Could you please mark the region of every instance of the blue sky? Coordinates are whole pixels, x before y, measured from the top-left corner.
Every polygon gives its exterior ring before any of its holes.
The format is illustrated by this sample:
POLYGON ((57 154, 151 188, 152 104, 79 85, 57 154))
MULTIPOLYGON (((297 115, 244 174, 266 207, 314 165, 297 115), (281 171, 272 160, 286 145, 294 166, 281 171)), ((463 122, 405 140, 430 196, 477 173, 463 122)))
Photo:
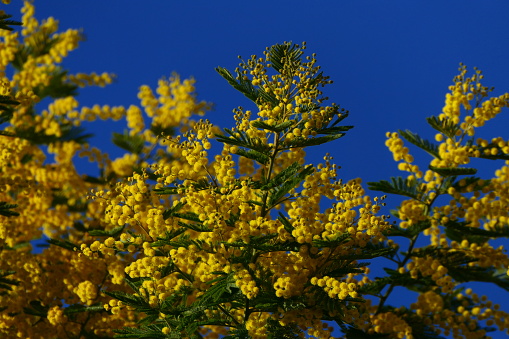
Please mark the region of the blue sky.
MULTIPOLYGON (((87 40, 65 60, 64 66, 74 72, 112 72, 118 75, 116 83, 104 89, 92 88, 83 90, 78 98, 82 105, 104 104, 128 106, 139 102, 136 97, 139 85, 148 84, 155 88, 158 79, 175 71, 185 77, 194 76, 199 98, 214 103, 215 109, 207 114, 207 118, 221 127, 233 127, 232 109, 238 106, 250 107, 248 99, 230 87, 213 69, 218 66, 235 69, 239 56, 261 55, 265 47, 285 41, 307 42, 309 53, 317 53, 318 64, 335 83, 324 89, 325 94, 351 112, 345 124, 356 126, 345 137, 328 146, 314 149, 310 162, 319 162, 327 151, 342 168, 339 173, 344 180, 359 177, 365 182, 376 181, 399 175, 391 155, 384 145, 386 131, 409 129, 431 139, 435 134, 425 121, 426 117, 440 114, 447 90, 461 62, 471 69, 475 66, 483 71, 486 85, 495 87, 495 95, 509 91, 509 2, 501 0, 395 1, 370 0, 300 1, 148 1, 76 1, 36 0, 36 16, 40 19, 52 16, 60 21, 61 29, 82 28, 87 40)), ((117 155, 124 153, 118 148, 108 148, 110 130, 121 131, 126 127, 123 122, 94 126, 92 143, 117 155)), ((507 109, 496 120, 480 130, 479 136, 508 138, 509 117, 507 109)), ((493 299, 509 299, 500 289, 481 289, 493 299)), ((480 173, 490 176, 496 164, 484 165, 484 160, 480 173)), ((424 165, 429 159, 426 153, 414 152, 414 156, 424 165)), ((7 12, 17 17, 14 4, 7 12)), ((502 334, 493 338, 506 338, 502 334)))

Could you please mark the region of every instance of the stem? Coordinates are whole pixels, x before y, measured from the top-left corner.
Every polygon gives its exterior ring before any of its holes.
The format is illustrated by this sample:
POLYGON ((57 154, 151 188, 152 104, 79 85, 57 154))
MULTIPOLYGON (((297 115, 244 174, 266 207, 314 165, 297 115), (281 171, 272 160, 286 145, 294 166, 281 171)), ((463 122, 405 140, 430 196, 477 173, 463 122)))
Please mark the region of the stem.
MULTIPOLYGON (((274 147, 273 152, 270 158, 270 161, 268 170, 266 175, 265 182, 266 182, 270 181, 272 172, 273 170, 276 157, 279 150, 278 147, 280 138, 279 133, 278 133, 274 135, 274 147)), ((269 212, 267 208, 268 191, 265 191, 264 195, 263 196, 263 202, 261 214, 263 218, 268 212, 269 212)))
POLYGON ((221 312, 231 319, 237 326, 240 325, 238 321, 228 312, 219 304, 217 305, 218 307, 221 311, 221 312))
POLYGON ((246 307, 244 318, 244 322, 247 322, 251 313, 251 312, 249 308, 249 300, 246 296, 245 298, 246 300, 246 307))
MULTIPOLYGON (((409 246, 408 249, 407 253, 403 261, 398 264, 398 268, 403 267, 408 261, 411 257, 412 255, 412 251, 419 235, 418 233, 417 235, 413 237, 409 246)), ((394 283, 391 283, 386 293, 381 298, 376 313, 377 314, 380 312, 386 301, 395 287, 394 283)))

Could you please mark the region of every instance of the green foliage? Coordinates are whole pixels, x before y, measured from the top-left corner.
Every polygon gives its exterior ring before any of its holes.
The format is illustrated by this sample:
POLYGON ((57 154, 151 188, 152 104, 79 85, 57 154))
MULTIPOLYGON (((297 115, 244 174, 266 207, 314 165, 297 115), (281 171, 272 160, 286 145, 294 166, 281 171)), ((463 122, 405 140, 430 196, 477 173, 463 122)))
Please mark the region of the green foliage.
POLYGON ((439 174, 443 177, 457 176, 460 175, 470 175, 475 174, 477 173, 477 169, 473 168, 460 168, 456 167, 450 168, 440 168, 429 165, 429 169, 439 174))
POLYGON ((80 144, 83 144, 87 142, 89 138, 94 135, 90 133, 84 133, 86 128, 73 126, 72 124, 61 125, 62 136, 52 135, 48 135, 43 131, 36 132, 35 128, 31 127, 26 129, 16 129, 14 136, 24 139, 28 140, 33 143, 39 145, 48 145, 55 142, 60 141, 70 141, 72 140, 80 144))
MULTIPOLYGON (((14 279, 8 278, 7 277, 15 274, 17 272, 13 271, 8 271, 0 270, 0 289, 11 291, 12 289, 11 285, 12 286, 19 286, 20 282, 14 279)), ((1 290, 0 295, 4 295, 8 293, 6 291, 2 291, 1 290)))
POLYGON ((54 71, 49 74, 50 77, 49 84, 44 86, 39 86, 34 88, 34 92, 38 97, 43 98, 49 97, 54 99, 59 98, 64 98, 70 96, 76 96, 77 92, 78 86, 74 84, 66 82, 66 80, 68 73, 67 71, 57 67, 54 71))
POLYGON ((405 179, 401 177, 392 177, 390 182, 385 180, 382 180, 378 182, 369 182, 368 187, 370 190, 379 191, 390 194, 395 194, 405 196, 416 199, 418 199, 421 193, 418 188, 417 182, 415 180, 411 180, 405 179))
POLYGON ((398 129, 398 133, 408 141, 422 149, 434 157, 439 158, 440 158, 438 150, 438 146, 432 143, 427 140, 422 139, 420 136, 408 130, 403 131, 398 129))
POLYGON ((7 216, 5 217, 15 216, 19 216, 19 213, 16 211, 11 210, 17 207, 17 205, 15 204, 9 204, 5 202, 0 202, 0 215, 7 216))
POLYGON ((437 117, 433 116, 426 119, 429 125, 449 138, 454 138, 460 130, 460 126, 458 124, 454 124, 452 121, 448 120, 441 120, 437 117))
POLYGON ((120 226, 119 226, 108 231, 102 230, 90 230, 89 233, 90 235, 95 236, 112 237, 116 238, 117 237, 121 234, 125 227, 124 225, 120 226))
POLYGON ((1 14, 0 17, 0 29, 8 30, 9 31, 13 31, 14 29, 15 28, 9 26, 18 26, 22 25, 22 23, 18 21, 12 20, 7 20, 13 16, 11 15, 5 14, 1 14))
POLYGON ((50 244, 72 251, 75 251, 79 246, 67 240, 53 239, 47 239, 47 243, 50 244))
MULTIPOLYGON (((230 71, 225 68, 221 67, 217 67, 216 70, 231 86, 239 91, 252 101, 256 103, 258 102, 258 100, 262 95, 263 92, 267 99, 268 94, 253 86, 250 80, 243 76, 239 70, 236 70, 236 77, 234 77, 230 71)), ((272 102, 276 102, 275 98, 270 97, 272 102)))
POLYGON ((135 154, 139 154, 142 152, 144 144, 144 139, 139 135, 131 135, 125 130, 124 134, 114 133, 113 134, 112 142, 117 146, 131 153, 135 154))
POLYGON ((4 95, 0 95, 0 124, 2 124, 8 122, 12 117, 14 110, 11 106, 19 105, 19 101, 14 100, 9 96, 4 95))

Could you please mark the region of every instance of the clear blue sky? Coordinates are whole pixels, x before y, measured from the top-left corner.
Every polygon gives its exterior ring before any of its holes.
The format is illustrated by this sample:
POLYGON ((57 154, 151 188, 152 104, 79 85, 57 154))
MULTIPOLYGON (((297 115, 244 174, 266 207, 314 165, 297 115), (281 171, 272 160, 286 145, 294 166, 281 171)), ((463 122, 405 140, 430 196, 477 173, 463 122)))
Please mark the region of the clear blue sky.
MULTIPOLYGON (((131 1, 122 0, 90 1, 36 0, 36 15, 39 19, 53 16, 60 21, 61 29, 82 27, 87 38, 80 48, 66 59, 64 65, 73 72, 112 72, 118 75, 117 83, 104 89, 84 89, 78 99, 82 105, 104 104, 121 105, 139 104, 136 97, 139 85, 148 84, 154 87, 158 79, 175 71, 185 77, 194 75, 199 98, 214 103, 216 108, 206 116, 214 123, 223 127, 231 127, 233 122, 231 110, 236 107, 249 105, 248 99, 230 87, 213 69, 219 65, 232 69, 237 65, 237 55, 248 57, 252 54, 261 55, 265 47, 285 41, 307 42, 309 53, 315 52, 325 74, 329 75, 336 83, 325 88, 325 94, 352 113, 345 123, 356 127, 329 147, 317 148, 308 161, 318 163, 325 152, 330 152, 341 167, 340 176, 346 179, 361 177, 364 182, 382 180, 399 174, 391 155, 384 145, 386 131, 408 129, 433 139, 434 132, 425 123, 425 117, 440 114, 446 92, 462 61, 471 69, 475 66, 484 71, 486 85, 495 87, 496 95, 509 91, 509 2, 501 0, 393 1, 372 0, 290 1, 131 1)), ((509 118, 507 109, 494 123, 488 124, 479 135, 508 137, 509 118)), ((96 127, 93 143, 104 149, 109 142, 109 129, 124 130, 123 122, 96 127)), ((480 291, 494 299, 509 300, 508 295, 496 288, 480 291)), ((413 153, 423 163, 429 159, 426 153, 413 153)), ((488 176, 494 167, 485 166, 482 173, 488 176)), ((15 6, 6 9, 16 17, 15 6)), ((114 154, 121 155, 119 148, 110 148, 114 154)), ((502 334, 493 338, 507 338, 502 334)))

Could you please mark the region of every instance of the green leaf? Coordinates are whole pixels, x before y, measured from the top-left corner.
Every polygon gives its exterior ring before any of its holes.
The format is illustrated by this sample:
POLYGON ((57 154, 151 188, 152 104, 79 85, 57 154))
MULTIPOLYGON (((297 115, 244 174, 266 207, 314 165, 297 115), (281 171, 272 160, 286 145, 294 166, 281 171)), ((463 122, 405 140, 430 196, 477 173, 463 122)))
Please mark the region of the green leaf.
POLYGON ((238 149, 236 153, 237 155, 242 156, 246 158, 251 159, 256 161, 260 164, 265 165, 269 163, 270 161, 270 157, 266 155, 255 150, 248 150, 238 149))
POLYGON ((118 226, 108 231, 102 230, 90 230, 88 233, 93 236, 101 236, 114 237, 114 238, 120 235, 124 229, 125 227, 125 225, 121 226, 118 226))
POLYGON ((78 92, 77 93, 78 86, 73 83, 66 82, 68 71, 61 69, 63 68, 58 67, 57 69, 49 74, 49 85, 39 85, 34 88, 34 93, 41 98, 50 97, 55 99, 58 98, 63 98, 71 96, 77 96, 78 92))
POLYGON ((22 25, 22 22, 11 20, 6 20, 12 17, 12 15, 2 14, 0 16, 0 29, 9 30, 7 31, 12 31, 15 29, 9 26, 15 25, 19 25, 18 26, 22 25))
POLYGON ((86 143, 88 139, 94 135, 89 133, 84 134, 85 129, 81 127, 77 127, 70 124, 61 124, 60 127, 62 134, 61 136, 51 135, 46 135, 44 131, 35 132, 35 127, 33 126, 27 129, 16 129, 15 136, 24 139, 28 140, 35 144, 42 145, 47 145, 55 142, 68 141, 74 141, 80 144, 86 143))
POLYGON ((178 194, 178 190, 183 188, 175 187, 162 187, 164 188, 154 189, 153 190, 156 194, 165 195, 169 195, 178 194))
POLYGON ((438 146, 432 143, 427 140, 422 139, 420 136, 408 130, 402 131, 404 130, 398 130, 398 132, 404 139, 422 149, 434 157, 438 159, 441 159, 440 154, 439 156, 438 146))
POLYGON ((216 67, 215 69, 231 86, 239 91, 256 104, 260 95, 259 90, 253 86, 250 80, 245 78, 238 70, 236 79, 230 72, 230 71, 225 68, 221 67, 216 67))
MULTIPOLYGON (((375 283, 379 284, 383 290, 384 284, 391 284, 395 286, 401 286, 413 291, 421 293, 427 291, 433 287, 437 285, 429 276, 425 277, 419 275, 418 279, 413 279, 409 272, 400 273, 396 270, 391 269, 387 268, 382 268, 389 276, 381 278, 375 278, 375 283)), ((371 288, 376 288, 373 286, 369 287, 365 287, 369 290, 371 288)), ((361 290, 365 291, 361 287, 360 291, 361 290)))
POLYGON ((318 134, 335 135, 340 134, 344 135, 345 134, 341 132, 345 132, 353 128, 355 126, 350 126, 343 126, 333 127, 323 128, 315 131, 318 134))
POLYGON ((350 241, 351 237, 349 233, 345 232, 346 233, 338 234, 333 236, 329 236, 327 240, 323 239, 314 239, 312 242, 314 247, 321 248, 334 248, 341 245, 346 242, 350 241))
POLYGON ((50 32, 46 32, 41 30, 40 33, 42 34, 35 34, 31 36, 31 41, 30 45, 26 44, 16 51, 12 64, 16 70, 20 71, 28 59, 29 57, 36 58, 48 54, 52 47, 58 42, 57 38, 50 38, 50 32))
POLYGON ((188 212, 182 213, 174 212, 173 215, 173 217, 179 218, 187 220, 196 222, 201 223, 201 221, 198 214, 197 214, 193 212, 188 212))
POLYGON ((268 53, 268 57, 269 61, 274 69, 278 72, 282 74, 286 67, 290 73, 294 70, 298 68, 301 63, 301 56, 303 55, 303 51, 301 47, 297 45, 289 42, 282 44, 276 44, 270 47, 268 53))
POLYGON ((23 309, 24 313, 41 317, 46 318, 49 307, 50 306, 43 306, 43 305, 40 301, 36 300, 29 301, 30 307, 23 307, 23 309))
POLYGON ((296 173, 303 169, 303 165, 302 167, 298 162, 294 162, 289 166, 278 174, 268 182, 263 185, 260 189, 263 190, 268 190, 281 185, 289 179, 293 177, 296 173))
POLYGON ((368 182, 368 189, 376 191, 381 191, 385 193, 401 195, 406 196, 418 200, 421 193, 418 189, 416 181, 410 181, 401 177, 391 177, 391 182, 384 180, 377 182, 368 182))
POLYGON ((170 127, 172 126, 166 127, 164 127, 158 124, 152 124, 150 127, 150 129, 156 137, 157 136, 165 136, 165 137, 169 136, 173 136, 176 134, 175 129, 175 127, 170 127))
MULTIPOLYGON (((127 293, 120 291, 104 291, 102 292, 111 297, 121 301, 125 304, 131 306, 132 306, 138 309, 143 309, 147 308, 147 303, 141 297, 135 296, 129 293, 127 293)), ((126 279, 124 280, 127 282, 130 280, 126 279)))
POLYGON ((270 191, 269 199, 268 204, 269 209, 281 203, 281 199, 293 189, 297 187, 304 179, 314 171, 313 165, 309 165, 304 168, 297 174, 293 176, 287 180, 282 184, 280 186, 276 187, 270 191))
POLYGON ((104 179, 106 178, 99 178, 88 175, 84 175, 83 178, 85 182, 95 184, 106 184, 107 182, 108 181, 104 179))
POLYGON ((343 331, 346 335, 346 339, 382 339, 389 338, 391 334, 387 334, 373 333, 369 334, 365 332, 362 330, 355 328, 351 326, 347 326, 343 331))
POLYGON ((432 226, 430 220, 427 219, 412 225, 405 229, 398 226, 394 225, 388 230, 384 232, 384 235, 389 236, 400 236, 405 237, 411 239, 415 237, 416 235, 420 234, 425 230, 432 226))
POLYGON ((297 339, 301 338, 302 330, 298 327, 296 323, 291 323, 287 325, 282 326, 278 320, 269 318, 267 321, 267 339, 297 339))
POLYGON ((71 242, 67 240, 53 239, 46 239, 47 243, 66 249, 71 251, 75 251, 76 248, 80 248, 80 246, 71 242))
POLYGON ((64 308, 64 314, 67 315, 86 312, 106 312, 102 303, 97 303, 89 306, 80 304, 74 304, 64 308))
POLYGON ((251 138, 247 136, 245 132, 242 131, 238 132, 225 128, 225 135, 216 134, 216 139, 220 142, 245 148, 249 151, 239 149, 237 154, 256 160, 263 164, 267 164, 271 153, 272 148, 268 144, 264 142, 259 138, 251 138))
POLYGON ((493 238, 505 238, 509 237, 509 226, 507 225, 496 227, 492 230, 486 230, 481 228, 473 227, 468 226, 468 222, 461 222, 453 220, 449 220, 445 225, 445 232, 448 237, 452 240, 459 242, 465 239, 472 243, 482 244, 493 238))
POLYGON ((223 339, 243 339, 250 338, 249 333, 245 326, 245 323, 242 323, 238 325, 229 329, 228 334, 227 336, 223 337, 223 339))
MULTIPOLYGON (((20 102, 13 100, 10 96, 0 95, 0 124, 2 124, 8 122, 12 119, 14 112, 14 108, 10 106, 14 106, 20 104, 20 102)), ((5 135, 12 134, 4 131, 2 131, 4 136, 5 135)))
MULTIPOLYGON (((125 327, 122 329, 112 331, 115 332, 114 338, 150 339, 166 339, 169 337, 166 335, 161 332, 162 326, 152 325, 144 326, 140 328, 125 327)), ((174 334, 179 336, 171 336, 168 338, 181 338, 181 336, 176 333, 174 334)))
POLYGON ((213 305, 231 301, 233 296, 241 290, 236 286, 233 272, 226 275, 223 275, 208 282, 211 286, 205 292, 198 300, 197 305, 200 306, 207 306, 207 308, 213 305))
POLYGON ((14 133, 9 132, 5 131, 0 131, 0 135, 11 137, 16 137, 18 136, 14 133))
POLYGON ((443 264, 448 269, 448 273, 452 278, 461 283, 464 282, 476 281, 477 282, 486 282, 493 283, 507 291, 509 291, 509 276, 507 276, 507 271, 498 270, 493 267, 465 266, 460 266, 443 264))
POLYGON ((441 168, 429 165, 428 168, 434 172, 437 173, 443 177, 447 177, 461 175, 472 175, 477 173, 477 169, 473 168, 455 168, 451 167, 445 168, 441 168))
POLYGON ((355 264, 346 259, 346 261, 341 259, 342 260, 336 260, 336 262, 330 265, 323 270, 323 275, 334 277, 344 277, 349 274, 361 274, 365 271, 360 268, 370 265, 367 263, 361 263, 355 264))
POLYGON ((358 290, 359 293, 363 295, 366 294, 371 295, 378 296, 386 286, 392 283, 394 279, 393 278, 389 276, 390 277, 376 278, 376 279, 361 286, 358 290))
POLYGON ((426 119, 429 125, 438 131, 450 138, 455 138, 456 134, 460 129, 459 125, 455 124, 451 121, 447 119, 441 120, 438 118, 434 116, 426 118, 426 119))
POLYGON ((8 276, 12 275, 16 273, 16 271, 5 271, 0 269, 0 287, 1 289, 12 290, 12 286, 19 286, 20 282, 17 280, 6 278, 8 276))
POLYGON ((285 130, 296 123, 296 121, 294 120, 289 120, 279 124, 274 125, 270 125, 264 121, 260 120, 255 120, 250 124, 254 127, 269 130, 274 132, 279 133, 285 130))
POLYGON ((285 147, 290 148, 306 147, 319 145, 333 141, 345 135, 344 133, 338 133, 340 134, 335 134, 318 137, 307 137, 309 138, 301 137, 295 137, 284 144, 285 147))
POLYGON ((159 247, 167 245, 170 245, 171 241, 171 240, 185 232, 187 230, 184 228, 179 228, 181 229, 174 230, 170 232, 168 231, 165 232, 165 236, 163 237, 158 237, 157 240, 151 243, 151 247, 159 247))
POLYGON ((189 229, 193 230, 197 232, 210 232, 214 231, 213 229, 205 226, 201 223, 189 224, 191 223, 184 223, 179 221, 178 224, 183 227, 189 229))
POLYGON ((366 246, 361 249, 360 253, 350 254, 345 256, 341 256, 341 259, 350 260, 362 260, 371 259, 379 257, 384 257, 391 258, 397 253, 397 249, 388 245, 384 243, 380 243, 376 245, 372 243, 367 243, 366 246))
POLYGON ((179 201, 177 204, 169 209, 165 210, 163 213, 163 219, 165 220, 172 216, 186 205, 186 203, 183 203, 179 201))
POLYGON ((509 154, 506 154, 498 145, 494 143, 491 143, 484 147, 479 147, 480 154, 479 158, 487 159, 492 160, 509 160, 509 154), (494 148, 498 150, 497 154, 492 154, 491 151, 494 148), (486 150, 490 151, 489 152, 485 153, 486 150))
POLYGON ((119 147, 131 153, 135 154, 139 154, 143 151, 143 147, 145 142, 143 138, 139 135, 131 135, 125 130, 124 134, 114 133, 113 134, 112 142, 119 147))
POLYGON ((20 102, 13 99, 9 96, 4 95, 0 95, 0 104, 7 105, 16 105, 20 104, 20 102))
POLYGON ((280 212, 279 211, 279 215, 278 219, 283 225, 285 230, 290 234, 292 234, 293 230, 295 229, 288 219, 280 212))
POLYGON ((21 215, 17 212, 12 210, 12 209, 17 207, 17 204, 10 204, 6 202, 2 201, 0 201, 0 215, 7 217, 13 216, 17 216, 21 215))

